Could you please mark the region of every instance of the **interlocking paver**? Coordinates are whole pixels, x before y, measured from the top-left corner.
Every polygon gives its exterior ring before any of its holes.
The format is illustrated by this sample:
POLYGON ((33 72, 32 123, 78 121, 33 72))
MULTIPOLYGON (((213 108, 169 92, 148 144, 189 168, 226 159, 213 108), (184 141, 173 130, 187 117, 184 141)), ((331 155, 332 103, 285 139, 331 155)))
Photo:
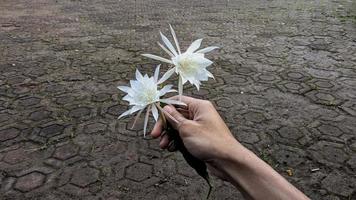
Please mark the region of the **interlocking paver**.
POLYGON ((42 174, 37 172, 33 172, 17 179, 16 183, 14 187, 14 188, 19 190, 23 192, 28 192, 36 188, 41 186, 44 182, 45 178, 45 175, 42 174))
POLYGON ((99 177, 99 171, 95 169, 87 167, 83 168, 79 168, 73 171, 73 175, 71 181, 71 183, 80 187, 85 187, 89 185, 98 181, 99 177))
MULTIPOLYGON (((76 1, 69 0, 29 1, 14 0, 0 2, 0 177, 1 188, 0 199, 201 199, 206 193, 204 182, 187 165, 180 154, 165 152, 158 147, 159 141, 142 137, 142 117, 132 129, 133 118, 117 120, 117 116, 127 110, 127 103, 121 100, 123 94, 116 89, 117 85, 126 85, 133 76, 136 67, 151 75, 155 62, 139 56, 143 53, 164 54, 155 43, 159 40, 158 30, 168 34, 168 24, 173 24, 183 50, 194 40, 203 37, 203 46, 217 45, 221 49, 205 55, 215 62, 209 69, 216 78, 204 83, 199 92, 187 84, 184 92, 213 102, 237 139, 259 155, 285 176, 285 170, 291 168, 295 173, 287 178, 313 199, 354 199, 356 194, 354 182, 356 143, 356 76, 355 5, 353 1, 312 0, 290 1, 284 0, 218 1, 214 0, 178 1, 130 0, 126 1, 106 0, 76 1)), ((216 188, 212 195, 212 199, 242 199, 241 195, 230 185, 214 179, 216 188)), ((168 69, 167 65, 161 65, 162 73, 168 69)))
POLYGON ((70 158, 74 156, 78 153, 79 147, 76 146, 72 144, 66 144, 62 146, 61 146, 56 149, 54 154, 53 157, 61 160, 65 160, 70 158))
POLYGON ((20 131, 18 129, 14 128, 10 128, 6 129, 0 130, 0 136, 1 134, 0 141, 4 141, 9 140, 15 138, 19 135, 20 131))

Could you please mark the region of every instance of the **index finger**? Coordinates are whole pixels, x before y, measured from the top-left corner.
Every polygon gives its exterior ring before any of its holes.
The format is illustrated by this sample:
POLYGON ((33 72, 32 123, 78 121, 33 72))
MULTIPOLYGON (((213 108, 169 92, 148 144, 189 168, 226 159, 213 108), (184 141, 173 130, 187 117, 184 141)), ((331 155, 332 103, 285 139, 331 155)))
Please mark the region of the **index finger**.
MULTIPOLYGON (((199 99, 196 99, 191 97, 185 96, 181 96, 181 97, 178 95, 174 96, 169 98, 171 99, 176 100, 180 101, 179 100, 184 103, 187 104, 188 108, 190 106, 188 105, 196 104, 199 99)), ((181 107, 180 104, 178 107, 181 107)), ((174 106, 176 107, 178 106, 174 106)))
POLYGON ((150 134, 152 137, 156 138, 160 136, 162 132, 163 128, 163 123, 161 119, 159 119, 154 126, 150 134))

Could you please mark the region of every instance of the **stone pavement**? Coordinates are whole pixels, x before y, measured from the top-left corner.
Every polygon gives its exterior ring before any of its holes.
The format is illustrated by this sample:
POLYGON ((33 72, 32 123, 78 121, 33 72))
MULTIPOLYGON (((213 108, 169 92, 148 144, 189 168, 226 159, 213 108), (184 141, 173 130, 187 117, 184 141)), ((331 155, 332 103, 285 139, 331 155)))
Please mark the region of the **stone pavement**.
MULTIPOLYGON (((222 49, 208 55, 216 63, 210 68, 216 79, 204 84, 198 93, 190 86, 186 90, 192 95, 213 101, 237 138, 244 144, 269 163, 285 177, 313 199, 356 199, 356 2, 351 0, 302 0, 298 1, 276 0, 201 0, 197 1, 151 0, 1 0, 0 8, 0 199, 204 199, 207 189, 205 182, 191 170, 178 153, 169 153, 158 149, 158 141, 142 137, 142 129, 128 130, 131 119, 118 121, 116 116, 127 109, 127 104, 120 100, 123 94, 116 89, 116 85, 125 85, 133 76, 136 66, 148 73, 153 73, 153 62, 139 55, 146 52, 162 54, 155 42, 159 40, 158 29, 168 33, 168 22, 174 26, 184 48, 195 39, 204 37, 203 46, 218 45, 222 49)), ((214 199, 241 199, 241 195, 227 183, 215 179, 214 199)))

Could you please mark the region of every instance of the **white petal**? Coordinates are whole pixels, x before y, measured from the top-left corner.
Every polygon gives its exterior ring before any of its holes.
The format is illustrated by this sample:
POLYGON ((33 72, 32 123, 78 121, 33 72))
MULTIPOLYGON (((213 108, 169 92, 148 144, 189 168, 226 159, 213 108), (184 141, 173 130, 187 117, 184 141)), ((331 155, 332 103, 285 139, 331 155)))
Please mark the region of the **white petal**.
POLYGON ((140 73, 138 69, 136 69, 136 74, 135 72, 136 78, 137 80, 141 80, 143 77, 141 73, 140 73))
POLYGON ((196 87, 199 92, 200 86, 200 81, 195 81, 194 84, 196 87))
POLYGON ((173 69, 168 70, 161 78, 157 83, 157 84, 161 84, 162 83, 172 76, 172 75, 175 71, 175 68, 171 68, 173 69))
POLYGON ((118 119, 122 119, 121 118, 126 116, 130 114, 131 110, 132 109, 130 109, 126 111, 119 116, 118 119))
POLYGON ((159 92, 159 96, 163 96, 164 95, 171 90, 171 89, 173 85, 165 85, 159 92))
POLYGON ((132 108, 121 114, 118 118, 119 119, 125 116, 132 114, 137 111, 142 109, 144 107, 140 106, 133 106, 132 108))
POLYGON ((164 47, 161 43, 157 42, 160 47, 168 54, 170 55, 168 56, 174 57, 174 56, 168 49, 164 47))
POLYGON ((147 128, 149 115, 150 111, 150 107, 148 107, 146 113, 144 121, 144 138, 146 135, 146 130, 147 128))
POLYGON ((180 47, 177 39, 176 34, 174 30, 171 25, 172 24, 169 24, 171 32, 172 35, 174 40, 179 54, 181 54, 180 47))
POLYGON ((173 64, 173 62, 172 61, 165 58, 162 58, 162 57, 150 54, 143 54, 141 55, 152 59, 161 61, 166 63, 173 64))
POLYGON ((177 90, 173 89, 172 89, 170 90, 166 93, 177 92, 177 90))
POLYGON ((130 95, 127 95, 123 97, 123 100, 126 101, 130 102, 134 100, 133 99, 130 95))
POLYGON ((141 86, 141 85, 138 81, 134 80, 130 80, 130 84, 132 89, 135 90, 140 88, 141 86))
POLYGON ((187 105, 183 102, 175 100, 169 99, 161 99, 160 102, 168 104, 182 105, 186 106, 187 105))
POLYGON ((215 78, 212 73, 206 70, 207 76, 211 78, 215 79, 215 78))
POLYGON ((206 53, 219 48, 220 47, 212 46, 211 47, 207 47, 199 50, 195 52, 198 53, 206 53))
POLYGON ((130 114, 134 114, 133 113, 144 108, 143 106, 135 106, 137 105, 133 106, 130 110, 131 110, 130 113, 130 114))
POLYGON ((196 56, 192 58, 201 66, 205 67, 209 66, 213 63, 212 61, 208 59, 203 57, 196 56))
POLYGON ((157 66, 154 73, 154 79, 157 84, 158 80, 160 67, 160 64, 158 65, 157 66))
POLYGON ((197 50, 200 46, 202 41, 202 39, 198 39, 194 41, 189 47, 186 51, 187 52, 192 53, 197 50))
POLYGON ((187 81, 188 80, 183 77, 185 76, 181 76, 182 80, 182 85, 184 85, 187 81))
POLYGON ((153 103, 152 108, 152 113, 155 120, 156 122, 158 119, 158 114, 159 116, 157 108, 153 103))
POLYGON ((131 88, 126 86, 118 86, 117 88, 122 91, 128 93, 131 88))
POLYGON ((171 43, 166 36, 163 35, 161 31, 160 33, 162 40, 169 50, 176 56, 178 55, 175 49, 171 43))

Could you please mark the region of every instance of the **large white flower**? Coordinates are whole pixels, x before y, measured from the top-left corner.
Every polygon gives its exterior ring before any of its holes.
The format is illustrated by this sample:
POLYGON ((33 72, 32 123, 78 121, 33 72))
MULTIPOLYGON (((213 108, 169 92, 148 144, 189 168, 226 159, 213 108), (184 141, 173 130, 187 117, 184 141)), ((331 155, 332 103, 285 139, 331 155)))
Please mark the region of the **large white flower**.
POLYGON ((169 78, 166 74, 160 79, 158 79, 160 66, 158 65, 154 73, 154 77, 149 77, 147 74, 143 76, 137 69, 136 72, 136 80, 130 80, 131 87, 123 86, 117 86, 120 90, 127 93, 127 95, 123 97, 123 100, 128 101, 131 108, 119 116, 118 119, 136 112, 139 111, 134 121, 133 126, 145 108, 147 108, 144 123, 144 135, 146 134, 146 130, 148 122, 149 114, 151 110, 155 120, 157 121, 159 114, 158 109, 164 112, 159 103, 185 105, 185 104, 179 101, 174 100, 170 99, 163 99, 159 98, 167 93, 176 91, 172 89, 172 85, 165 85, 162 89, 158 89, 158 84, 162 83, 169 78))
POLYGON ((183 91, 183 85, 188 81, 196 86, 199 91, 200 81, 207 81, 209 77, 213 78, 213 76, 206 68, 212 64, 213 62, 208 59, 204 57, 204 54, 218 48, 214 46, 208 47, 198 50, 201 44, 202 39, 195 40, 188 48, 185 53, 181 53, 181 52, 177 38, 174 30, 171 25, 169 25, 177 50, 173 46, 166 36, 160 32, 161 38, 165 45, 164 46, 158 42, 158 44, 170 57, 170 59, 162 58, 162 57, 150 54, 142 54, 143 56, 164 62, 173 65, 174 67, 167 71, 165 75, 169 77, 175 72, 179 75, 179 81, 178 85, 179 95, 182 95, 183 91))

